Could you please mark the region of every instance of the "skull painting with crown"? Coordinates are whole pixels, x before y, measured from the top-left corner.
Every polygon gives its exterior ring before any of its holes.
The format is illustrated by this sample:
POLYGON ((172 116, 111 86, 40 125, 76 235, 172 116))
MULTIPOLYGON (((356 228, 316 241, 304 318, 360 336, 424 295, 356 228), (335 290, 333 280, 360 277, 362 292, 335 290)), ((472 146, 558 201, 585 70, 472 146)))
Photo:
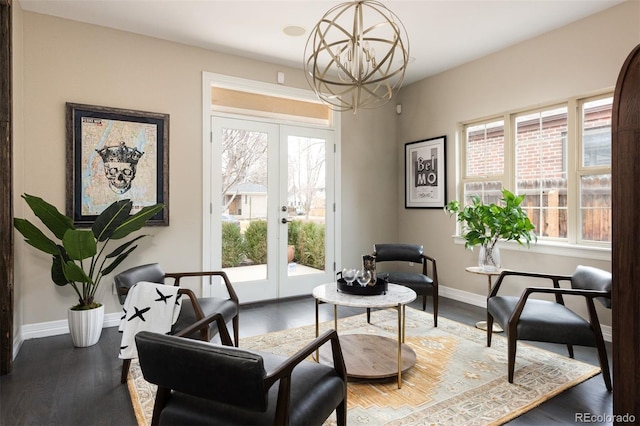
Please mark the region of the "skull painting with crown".
POLYGON ((103 160, 105 173, 109 183, 109 187, 116 193, 121 195, 130 190, 132 182, 135 177, 138 162, 144 153, 135 148, 127 147, 122 140, 118 146, 112 146, 106 147, 96 150, 103 160))

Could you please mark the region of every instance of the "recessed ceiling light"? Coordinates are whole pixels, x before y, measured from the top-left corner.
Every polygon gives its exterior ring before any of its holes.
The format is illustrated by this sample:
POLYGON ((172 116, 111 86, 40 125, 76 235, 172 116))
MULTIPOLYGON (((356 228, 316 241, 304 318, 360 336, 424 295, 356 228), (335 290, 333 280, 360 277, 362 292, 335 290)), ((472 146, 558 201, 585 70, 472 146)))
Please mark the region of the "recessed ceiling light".
POLYGON ((282 31, 286 34, 286 35, 295 37, 300 36, 302 36, 306 31, 303 27, 295 25, 291 25, 284 27, 282 31))

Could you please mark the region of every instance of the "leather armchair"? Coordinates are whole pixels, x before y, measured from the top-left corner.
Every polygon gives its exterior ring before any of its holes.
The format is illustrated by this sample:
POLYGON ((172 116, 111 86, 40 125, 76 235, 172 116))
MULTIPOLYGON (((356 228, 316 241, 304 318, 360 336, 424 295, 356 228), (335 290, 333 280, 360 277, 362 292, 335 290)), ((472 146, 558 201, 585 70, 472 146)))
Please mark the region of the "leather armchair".
POLYGON ((579 265, 572 276, 507 271, 503 271, 489 294, 487 302, 487 345, 491 347, 492 327, 494 319, 506 330, 508 342, 508 381, 513 384, 517 340, 525 340, 566 344, 570 357, 574 358, 573 345, 597 347, 602 374, 608 391, 612 390, 611 378, 605 344, 593 299, 599 300, 606 308, 611 308, 611 295, 612 277, 611 273, 600 269, 579 265), (552 284, 545 287, 526 287, 520 296, 497 295, 505 282, 517 280, 518 277, 526 277, 543 283, 552 284), (589 315, 588 321, 564 305, 564 296, 576 296, 584 299, 589 315), (531 296, 535 294, 554 295, 555 301, 537 299, 531 296), (570 288, 559 287, 562 281, 570 282, 570 288))
MULTIPOLYGON (((329 330, 311 342, 291 357, 247 350, 157 333, 141 332, 136 335, 141 370, 146 380, 158 386, 151 425, 173 425, 178 424, 205 425, 321 425, 335 409, 338 425, 346 425, 346 414, 347 382, 345 365, 336 330, 329 330), (327 341, 331 343, 334 366, 323 365, 306 359, 327 341)), ((194 330, 209 319, 204 319, 190 328, 194 330)))
MULTIPOLYGON (((178 292, 187 296, 188 300, 183 300, 179 316, 170 333, 175 334, 202 319, 217 313, 221 314, 225 322, 232 321, 233 331, 233 342, 237 347, 239 336, 239 303, 237 295, 227 275, 222 271, 185 272, 165 273, 157 262, 135 267, 122 272, 114 276, 114 280, 120 303, 124 304, 129 289, 137 283, 143 281, 164 284, 169 280, 169 284, 180 286, 185 278, 212 276, 217 276, 221 277, 225 285, 229 297, 211 297, 197 298, 191 289, 183 288, 178 292)), ((217 334, 219 329, 214 321, 210 321, 206 326, 192 331, 187 337, 194 339, 209 341, 217 334)), ((124 360, 121 381, 125 384, 130 362, 130 360, 124 360)))
POLYGON ((411 262, 422 265, 421 273, 398 271, 382 272, 381 268, 379 274, 387 274, 389 282, 406 286, 414 290, 416 294, 422 296, 423 311, 426 309, 426 302, 427 296, 432 296, 433 306, 434 326, 437 327, 438 305, 438 281, 436 261, 433 257, 424 254, 424 250, 422 245, 412 244, 374 244, 374 254, 377 266, 381 262, 411 262), (431 270, 431 275, 428 274, 429 265, 431 270))

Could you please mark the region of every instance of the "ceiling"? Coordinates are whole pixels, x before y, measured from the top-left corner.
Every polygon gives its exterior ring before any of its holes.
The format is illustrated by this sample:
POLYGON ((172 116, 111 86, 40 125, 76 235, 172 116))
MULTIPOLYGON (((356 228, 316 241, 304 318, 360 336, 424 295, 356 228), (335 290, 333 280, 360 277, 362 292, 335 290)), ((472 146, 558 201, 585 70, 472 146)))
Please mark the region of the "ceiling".
MULTIPOLYGON (((319 1, 305 0, 273 1, 259 0, 19 0, 21 7, 25 10, 93 24, 181 43, 202 48, 302 69, 303 55, 308 35, 320 18, 332 7, 344 1, 324 0, 319 1), (283 33, 283 28, 292 25, 303 27, 307 32, 301 36, 288 36, 283 33)), ((385 0, 384 4, 398 16, 406 28, 409 37, 411 62, 406 72, 405 83, 410 83, 449 69, 599 12, 625 0, 385 0)))

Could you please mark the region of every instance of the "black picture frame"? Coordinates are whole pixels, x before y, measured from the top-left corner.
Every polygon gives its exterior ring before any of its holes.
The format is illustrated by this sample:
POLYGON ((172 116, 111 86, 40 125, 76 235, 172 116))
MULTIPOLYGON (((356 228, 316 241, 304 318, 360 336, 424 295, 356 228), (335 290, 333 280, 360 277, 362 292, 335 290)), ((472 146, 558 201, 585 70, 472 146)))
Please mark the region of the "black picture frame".
POLYGON ((433 138, 426 139, 405 144, 405 208, 443 208, 446 203, 446 135, 433 138))
POLYGON ((81 227, 91 226, 99 214, 114 201, 131 198, 133 204, 132 215, 145 206, 163 203, 166 207, 148 221, 146 225, 169 226, 169 114, 72 103, 66 103, 67 162, 66 183, 66 214, 73 219, 74 225, 81 227))

